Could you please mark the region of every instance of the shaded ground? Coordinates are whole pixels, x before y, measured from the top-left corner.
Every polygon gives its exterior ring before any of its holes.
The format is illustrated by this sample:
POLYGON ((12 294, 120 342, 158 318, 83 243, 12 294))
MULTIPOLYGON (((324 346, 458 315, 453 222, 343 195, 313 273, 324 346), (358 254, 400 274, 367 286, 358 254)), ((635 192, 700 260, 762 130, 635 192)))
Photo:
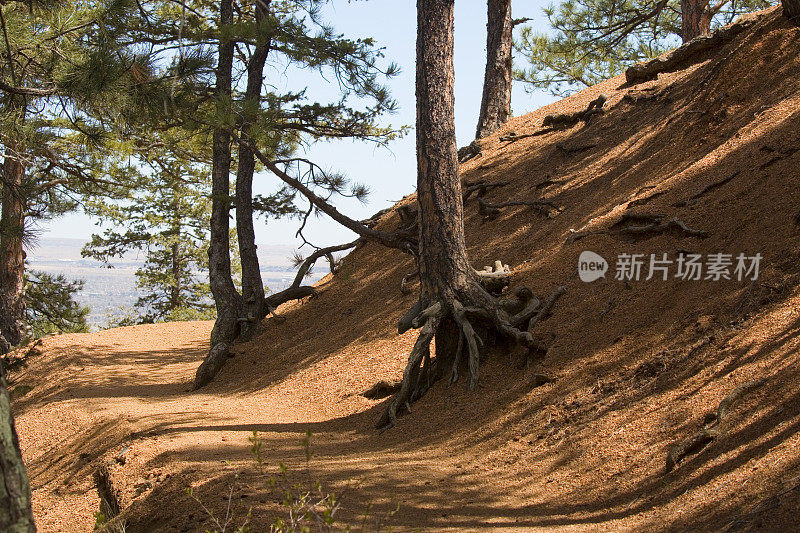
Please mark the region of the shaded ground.
MULTIPOLYGON (((319 297, 283 308, 286 322, 266 321, 262 335, 242 346, 215 381, 200 392, 187 392, 194 372, 206 349, 210 323, 175 323, 53 338, 13 377, 20 437, 33 482, 35 511, 41 531, 88 531, 99 503, 90 478, 97 461, 123 453, 125 462, 111 467, 123 500, 128 531, 200 531, 211 526, 201 507, 184 492, 188 486, 215 514, 224 514, 230 493, 234 515, 243 518, 252 507, 256 532, 281 512, 279 494, 266 482, 280 460, 289 465, 291 479, 316 480, 343 495, 342 520, 353 522, 373 503, 372 517, 400 506, 390 521, 396 529, 452 530, 679 531, 800 531, 796 515, 800 502, 800 384, 797 353, 800 310, 798 227, 795 221, 800 206, 800 31, 770 10, 731 43, 677 72, 628 88, 619 77, 512 122, 484 143, 481 156, 461 166, 464 179, 510 183, 487 194, 487 201, 550 199, 565 210, 549 219, 525 207, 508 207, 493 221, 480 218, 475 199, 466 202, 466 234, 476 267, 501 259, 513 267, 514 282, 528 285, 542 298, 562 284, 569 292, 534 333, 553 343, 547 358, 527 366, 518 354, 495 353, 481 367, 480 387, 469 393, 463 384, 435 386, 394 429, 379 435, 372 428, 384 404, 358 395, 378 380, 399 378, 414 334, 395 336, 395 321, 416 297, 400 293, 400 279, 413 268, 402 254, 365 244, 350 254, 336 278, 323 280, 319 297), (763 255, 758 281, 614 280, 613 261, 622 252, 676 256, 679 252, 763 255), (766 383, 741 399, 726 418, 723 436, 664 475, 664 464, 670 446, 696 433, 707 413, 739 385, 763 377, 766 383), (499 141, 504 134, 536 132, 546 114, 581 110, 601 92, 610 96, 606 112, 588 125, 511 142, 499 141), (615 233, 629 214, 677 217, 689 227, 709 232, 705 239, 676 231, 636 236, 615 233), (606 278, 587 285, 577 278, 577 257, 584 249, 598 252, 613 264, 606 278), (256 468, 248 439, 254 430, 261 434, 266 468, 256 468), (307 463, 300 440, 311 429, 313 458, 307 463), (554 383, 532 388, 536 371, 556 378, 554 383), (612 230, 569 242, 574 231, 612 230)), ((400 223, 394 211, 380 223, 387 229, 400 223)))

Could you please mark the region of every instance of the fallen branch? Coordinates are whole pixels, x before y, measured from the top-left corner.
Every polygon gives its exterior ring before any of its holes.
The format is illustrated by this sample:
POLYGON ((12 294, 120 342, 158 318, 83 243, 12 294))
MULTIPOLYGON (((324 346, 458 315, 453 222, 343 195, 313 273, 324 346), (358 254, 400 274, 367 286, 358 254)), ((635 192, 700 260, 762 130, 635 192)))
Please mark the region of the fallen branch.
POLYGON ((521 206, 526 206, 530 207, 540 214, 549 218, 555 214, 561 213, 563 209, 552 202, 547 200, 517 201, 512 201, 497 203, 490 203, 486 201, 481 197, 478 197, 479 207, 479 214, 485 219, 494 218, 500 214, 502 209, 506 207, 521 206))
POLYGON ((584 145, 572 146, 568 146, 563 143, 557 143, 556 148, 561 151, 566 155, 577 153, 593 148, 598 144, 594 143, 584 145))
POLYGON ((697 230, 690 228, 676 217, 667 221, 663 221, 663 216, 624 215, 622 220, 615 225, 615 227, 630 219, 649 219, 653 221, 649 224, 643 225, 632 225, 623 227, 582 231, 573 231, 566 240, 566 244, 574 243, 576 241, 591 235, 598 235, 603 234, 615 236, 628 235, 637 237, 644 236, 651 234, 658 234, 670 231, 676 231, 686 236, 704 238, 710 234, 706 231, 702 230, 697 230))
POLYGON ((671 472, 679 462, 688 456, 698 453, 710 443, 722 435, 720 426, 736 402, 745 394, 759 387, 765 383, 767 379, 760 379, 748 382, 738 387, 721 401, 716 411, 708 412, 704 418, 703 427, 690 438, 672 447, 666 458, 665 473, 671 472))
POLYGON ((692 205, 700 198, 709 192, 714 190, 726 184, 735 178, 741 171, 737 170, 728 177, 724 179, 706 186, 702 190, 686 199, 672 204, 673 207, 684 207, 692 205))

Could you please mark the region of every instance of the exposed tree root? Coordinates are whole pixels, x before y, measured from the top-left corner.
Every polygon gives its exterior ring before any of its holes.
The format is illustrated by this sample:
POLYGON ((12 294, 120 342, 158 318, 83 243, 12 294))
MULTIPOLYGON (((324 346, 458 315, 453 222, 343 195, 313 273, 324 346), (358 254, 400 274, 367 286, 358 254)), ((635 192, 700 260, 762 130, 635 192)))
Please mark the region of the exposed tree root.
POLYGON ((704 238, 710 234, 706 231, 690 228, 676 217, 665 221, 663 215, 647 215, 625 214, 620 221, 610 228, 581 231, 573 231, 565 242, 569 244, 588 236, 603 234, 615 236, 630 236, 636 238, 659 234, 674 231, 685 236, 704 238), (650 222, 645 224, 627 224, 632 221, 650 222))
MULTIPOLYGON (((419 335, 409 356, 400 385, 375 427, 382 431, 395 426, 399 413, 411 411, 411 404, 425 394, 434 383, 446 376, 451 384, 459 379, 458 370, 461 361, 466 361, 468 370, 467 385, 471 390, 477 383, 482 350, 493 335, 509 340, 526 348, 529 353, 541 355, 546 354, 547 348, 535 340, 527 329, 544 319, 551 311, 556 300, 567 291, 560 286, 543 306, 527 287, 518 287, 513 293, 513 297, 497 298, 483 291, 487 283, 495 289, 504 285, 496 284, 498 279, 507 284, 509 269, 497 260, 494 267, 487 267, 481 272, 476 272, 481 288, 474 287, 473 297, 464 292, 460 297, 437 301, 425 306, 420 300, 398 322, 398 331, 402 333, 411 328, 420 329, 419 335), (453 333, 458 342, 451 354, 439 354, 433 359, 430 354, 430 345, 437 333, 444 334, 453 333)), ((386 390, 386 384, 379 383, 369 390, 386 390)))
POLYGON ((557 143, 556 148, 566 155, 570 155, 594 148, 598 145, 596 143, 592 143, 584 145, 573 146, 569 146, 564 143, 557 143))
POLYGON ((663 195, 664 194, 663 190, 658 192, 655 192, 647 196, 635 199, 630 201, 627 205, 625 209, 631 209, 638 206, 645 205, 655 199, 663 195))
POLYGON ((463 192, 462 198, 465 203, 474 193, 478 197, 483 197, 488 192, 494 189, 505 187, 510 182, 488 182, 482 180, 475 182, 465 182, 463 186, 463 192))
POLYGON ((594 100, 590 102, 585 110, 566 114, 555 114, 547 115, 543 120, 542 127, 551 127, 557 130, 567 129, 571 128, 580 122, 583 122, 588 125, 593 116, 604 113, 603 108, 608 98, 606 95, 601 94, 594 100))
POLYGON ((741 171, 737 170, 728 177, 705 187, 702 190, 686 199, 672 204, 673 207, 684 207, 693 205, 700 198, 709 192, 714 190, 726 184, 735 178, 741 171))
POLYGON ((408 294, 412 291, 407 285, 411 280, 419 278, 419 271, 415 271, 404 275, 402 279, 401 278, 400 289, 402 294, 408 294))
POLYGON ((486 220, 494 218, 500 214, 503 208, 515 206, 527 206, 532 208, 537 212, 547 217, 552 217, 562 212, 564 210, 553 202, 548 200, 512 201, 497 203, 491 203, 485 200, 485 196, 489 191, 506 186, 509 182, 493 182, 478 181, 464 183, 463 200, 465 202, 474 195, 478 202, 479 208, 478 213, 486 220))
POLYGON ((709 35, 703 35, 695 38, 677 48, 665 56, 631 66, 626 71, 626 84, 632 85, 656 79, 659 73, 676 71, 684 67, 698 55, 708 50, 718 48, 752 25, 756 19, 750 19, 737 22, 726 27, 718 29, 709 35))
POLYGON ((493 295, 499 295, 510 282, 510 267, 501 263, 498 259, 493 266, 485 266, 482 270, 474 272, 477 277, 479 282, 486 291, 493 295))
POLYGON ((481 197, 478 197, 479 207, 479 214, 485 219, 491 219, 497 217, 505 207, 520 206, 526 206, 530 207, 538 213, 546 217, 550 218, 562 212, 563 208, 559 207, 553 202, 548 200, 516 201, 512 201, 497 203, 490 203, 486 201, 481 197))
POLYGON ((721 425, 735 403, 745 394, 759 387, 765 383, 765 379, 751 381, 739 386, 721 401, 716 411, 710 412, 705 415, 702 428, 688 439, 673 446, 667 455, 665 467, 665 473, 671 472, 679 462, 688 456, 698 453, 710 443, 722 435, 721 425))
POLYGON ((510 132, 506 135, 499 138, 500 142, 514 142, 526 138, 544 135, 548 133, 569 129, 582 122, 588 126, 594 116, 605 113, 603 107, 609 97, 602 94, 589 103, 586 109, 572 113, 562 114, 551 114, 544 117, 541 129, 529 134, 518 134, 515 132, 510 132))
POLYGON ((473 158, 481 156, 481 148, 479 143, 474 140, 468 145, 464 147, 459 148, 457 152, 459 163, 464 163, 468 161, 473 158))

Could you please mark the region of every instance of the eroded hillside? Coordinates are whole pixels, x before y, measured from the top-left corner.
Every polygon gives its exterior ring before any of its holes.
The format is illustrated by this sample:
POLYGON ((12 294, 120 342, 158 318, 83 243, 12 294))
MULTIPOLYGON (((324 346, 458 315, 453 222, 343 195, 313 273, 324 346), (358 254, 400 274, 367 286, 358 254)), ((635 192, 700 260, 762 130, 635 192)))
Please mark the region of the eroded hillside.
MULTIPOLYGON (((491 204, 545 199, 559 208, 543 212, 521 205, 505 207, 492 219, 482 216, 474 196, 465 205, 469 253, 479 267, 499 259, 513 267, 513 284, 525 284, 542 298, 563 284, 568 290, 533 333, 551 346, 546 358, 526 363, 519 354, 494 351, 481 368, 480 387, 437 384, 394 429, 378 434, 373 428, 385 400, 368 400, 359 394, 379 380, 400 377, 414 333, 396 336, 396 320, 415 301, 415 290, 402 294, 399 282, 413 267, 403 254, 367 243, 349 254, 335 277, 322 279, 319 296, 281 309, 287 320, 267 319, 259 338, 241 346, 211 386, 189 393, 194 370, 207 348, 208 324, 153 325, 47 339, 25 368, 12 374, 23 452, 31 470, 36 516, 42 531, 87 531, 99 504, 90 479, 96 465, 112 457, 111 476, 125 506, 126 531, 199 531, 212 526, 201 506, 184 491, 188 486, 211 511, 223 516, 231 493, 232 513, 241 519, 251 507, 255 532, 281 512, 280 495, 265 482, 281 460, 298 479, 314 479, 343 495, 342 521, 354 523, 372 503, 372 517, 399 506, 389 522, 397 529, 508 530, 799 530, 796 512, 800 503, 800 383, 797 352, 800 323, 800 191, 800 32, 772 8, 730 42, 653 81, 626 87, 621 76, 515 120, 483 142, 481 155, 462 165, 463 181, 499 184, 482 197, 491 204), (647 281, 650 254, 674 260, 681 254, 732 254, 731 280, 692 280, 657 274, 647 281), (701 430, 705 417, 739 386, 757 381, 727 409, 712 442, 665 474, 668 451, 701 430), (609 97, 603 114, 568 129, 533 136, 547 114, 577 112, 602 93, 609 97), (612 264, 605 278, 586 284, 577 275, 578 256, 589 249, 612 264), (614 280, 619 254, 644 254, 640 280, 614 280), (761 255, 759 275, 735 279, 735 257, 761 255), (261 434, 266 471, 256 466, 248 439, 254 430, 261 434), (308 428, 314 434, 308 464, 300 440, 308 428), (555 380, 542 385, 537 373, 555 380)), ((392 210, 379 223, 386 230, 399 226, 400 215, 392 210)))

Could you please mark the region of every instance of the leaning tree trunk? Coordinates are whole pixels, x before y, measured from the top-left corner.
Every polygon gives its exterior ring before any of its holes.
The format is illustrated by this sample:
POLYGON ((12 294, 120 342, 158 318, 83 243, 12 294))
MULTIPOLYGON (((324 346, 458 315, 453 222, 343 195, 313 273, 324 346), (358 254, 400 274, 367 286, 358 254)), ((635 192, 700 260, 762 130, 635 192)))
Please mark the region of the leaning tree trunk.
MULTIPOLYGON (((211 350, 197 371, 195 378, 195 387, 201 387, 210 381, 223 365, 228 356, 228 347, 238 335, 240 298, 232 279, 230 255, 230 228, 229 224, 230 196, 231 136, 224 128, 218 127, 213 131, 212 150, 212 205, 209 256, 209 280, 216 307, 217 317, 211 335, 211 350)), ((232 0, 221 0, 220 13, 220 36, 215 91, 218 115, 225 116, 231 112, 229 103, 231 98, 234 43, 221 28, 234 22, 232 0)))
POLYGON ((24 295, 24 263, 23 236, 25 220, 25 203, 21 192, 24 173, 24 166, 7 148, 3 168, 2 207, 2 216, 0 216, 0 332, 11 345, 18 345, 23 337, 25 308, 24 295))
POLYGON ((8 392, 5 380, 0 368, 0 531, 18 533, 36 532, 31 506, 31 494, 29 481, 24 463, 22 459, 8 392))
POLYGON ((683 42, 687 42, 701 35, 709 34, 712 15, 709 9, 709 0, 681 0, 681 8, 682 28, 681 35, 683 42))
POLYGON ((800 23, 800 0, 782 0, 783 11, 783 15, 792 21, 800 23))
MULTIPOLYGON (((257 324, 263 317, 264 302, 265 298, 262 278, 260 272, 253 220, 252 187, 255 164, 254 153, 244 144, 240 142, 238 152, 238 168, 236 182, 236 210, 237 232, 242 270, 242 293, 244 318, 240 334, 242 340, 249 340, 253 333, 257 324)), ((253 116, 247 113, 251 106, 258 107, 263 83, 263 70, 270 48, 271 36, 262 32, 256 47, 248 63, 247 86, 243 101, 243 118, 240 127, 240 136, 243 141, 249 140, 249 132, 253 116)), ((257 0, 255 16, 257 24, 265 24, 268 13, 269 1, 257 0)))
POLYGON ((485 137, 507 122, 511 115, 512 63, 512 38, 513 22, 511 16, 511 0, 488 0, 487 43, 487 58, 482 99, 476 135, 476 139, 485 137))

